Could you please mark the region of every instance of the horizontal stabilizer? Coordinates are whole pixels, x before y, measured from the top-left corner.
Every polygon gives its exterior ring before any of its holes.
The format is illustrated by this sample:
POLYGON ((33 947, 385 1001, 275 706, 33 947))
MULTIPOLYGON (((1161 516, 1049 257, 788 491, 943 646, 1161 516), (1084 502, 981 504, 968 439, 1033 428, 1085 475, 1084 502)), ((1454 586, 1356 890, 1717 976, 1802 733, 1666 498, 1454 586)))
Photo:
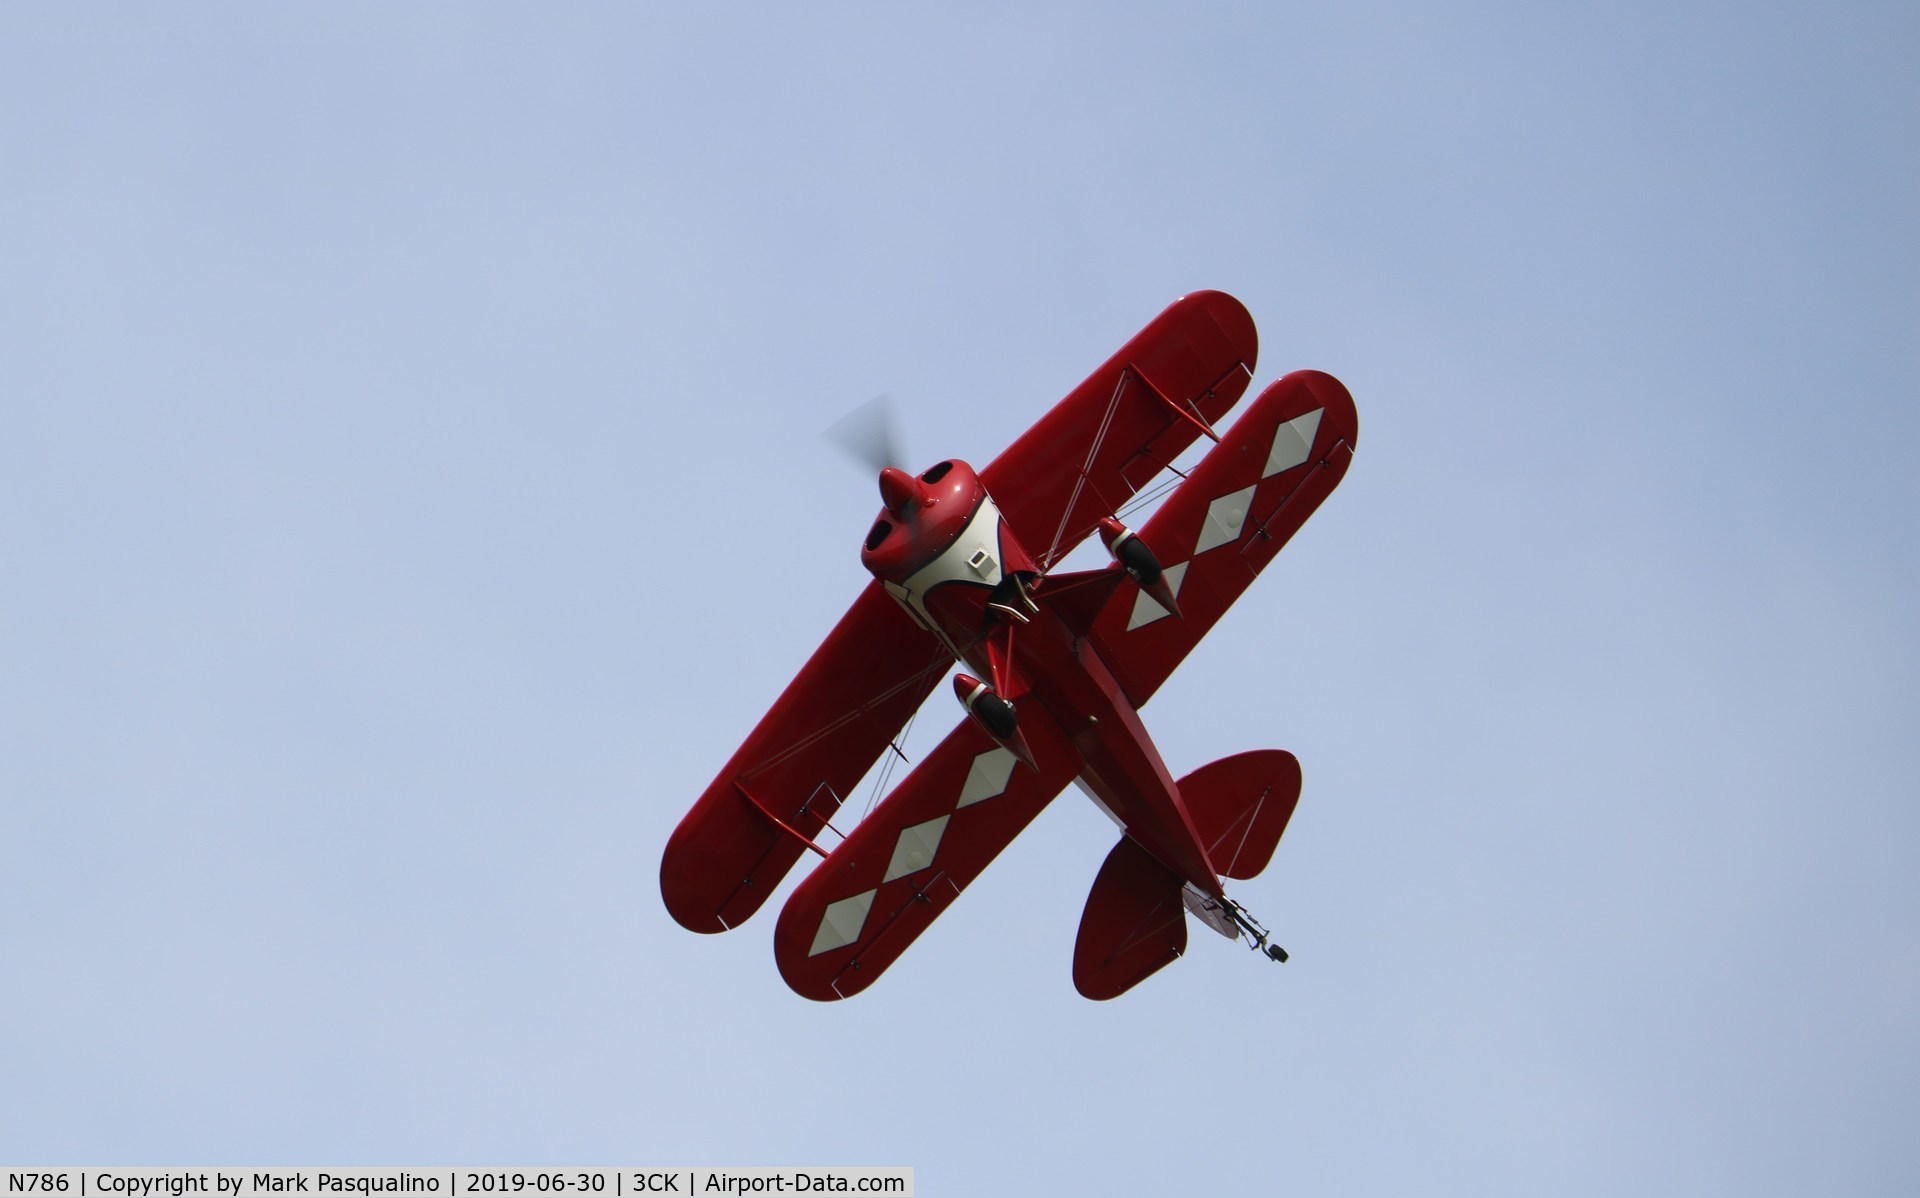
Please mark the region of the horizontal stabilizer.
POLYGON ((1268 864, 1298 802, 1302 779, 1298 761, 1291 753, 1280 750, 1257 750, 1219 759, 1185 776, 1176 786, 1215 871, 1225 878, 1246 879, 1257 876, 1268 864))
POLYGON ((1073 964, 1073 982, 1082 996, 1095 1000, 1115 999, 1183 954, 1188 941, 1181 878, 1131 839, 1124 836, 1108 855, 1089 894, 1076 941, 1073 964))

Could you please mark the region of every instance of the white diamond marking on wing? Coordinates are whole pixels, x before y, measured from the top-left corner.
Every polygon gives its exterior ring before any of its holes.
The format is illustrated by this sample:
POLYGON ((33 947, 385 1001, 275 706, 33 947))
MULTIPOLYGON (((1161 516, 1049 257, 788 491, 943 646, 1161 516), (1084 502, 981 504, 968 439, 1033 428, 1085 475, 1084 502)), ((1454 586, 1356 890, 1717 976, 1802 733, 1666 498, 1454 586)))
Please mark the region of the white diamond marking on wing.
POLYGON ((902 829, 883 881, 888 882, 927 867, 931 862, 941 840, 950 815, 943 815, 934 819, 902 829))
POLYGON ((1005 748, 995 748, 977 756, 973 761, 956 805, 956 809, 1001 795, 1007 787, 1015 761, 1014 755, 1005 748))
POLYGON ((1262 478, 1269 477, 1305 462, 1310 455, 1317 429, 1324 409, 1315 409, 1278 426, 1267 463, 1262 478))
POLYGON ((809 957, 853 943, 857 941, 877 890, 871 890, 830 904, 826 907, 821 924, 809 952, 809 957))
POLYGON ((1218 546, 1234 542, 1238 540, 1248 512, 1255 487, 1250 487, 1216 498, 1210 505, 1194 552, 1196 556, 1218 546))
MULTIPOLYGON (((1129 631, 1166 617, 1171 614, 1147 593, 1142 591, 1137 594, 1135 604, 1127 627, 1129 631)), ((1184 562, 1163 568, 1163 576, 1176 600, 1189 563, 1184 562)))

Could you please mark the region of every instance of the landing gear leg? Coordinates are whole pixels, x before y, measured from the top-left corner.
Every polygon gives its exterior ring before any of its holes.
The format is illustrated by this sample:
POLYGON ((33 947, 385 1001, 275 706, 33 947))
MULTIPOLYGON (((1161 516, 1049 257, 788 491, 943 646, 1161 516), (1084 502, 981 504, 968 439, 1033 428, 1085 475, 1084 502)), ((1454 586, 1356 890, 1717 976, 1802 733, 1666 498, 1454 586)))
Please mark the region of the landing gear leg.
POLYGON ((1285 963, 1290 955, 1278 944, 1270 942, 1270 933, 1237 902, 1229 899, 1226 903, 1226 909, 1241 930, 1251 949, 1264 955, 1274 962, 1285 963))

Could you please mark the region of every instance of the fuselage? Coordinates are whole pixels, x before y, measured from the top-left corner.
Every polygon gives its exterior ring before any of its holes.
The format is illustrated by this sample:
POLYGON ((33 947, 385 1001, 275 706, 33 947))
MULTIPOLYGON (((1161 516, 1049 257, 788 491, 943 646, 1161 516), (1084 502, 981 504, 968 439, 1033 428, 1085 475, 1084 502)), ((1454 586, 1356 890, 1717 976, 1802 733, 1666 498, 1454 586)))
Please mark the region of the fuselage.
POLYGON ((916 478, 891 468, 881 476, 884 508, 868 535, 861 561, 915 620, 935 635, 955 658, 987 680, 991 691, 1014 705, 1020 721, 1050 719, 1079 756, 1078 779, 1083 787, 1124 832, 1203 894, 1219 899, 1224 893, 1172 777, 1135 710, 1083 629, 1072 625, 1048 594, 1081 585, 1114 585, 1118 577, 1071 576, 1051 579, 1038 570, 970 466, 957 460, 940 463, 916 478))

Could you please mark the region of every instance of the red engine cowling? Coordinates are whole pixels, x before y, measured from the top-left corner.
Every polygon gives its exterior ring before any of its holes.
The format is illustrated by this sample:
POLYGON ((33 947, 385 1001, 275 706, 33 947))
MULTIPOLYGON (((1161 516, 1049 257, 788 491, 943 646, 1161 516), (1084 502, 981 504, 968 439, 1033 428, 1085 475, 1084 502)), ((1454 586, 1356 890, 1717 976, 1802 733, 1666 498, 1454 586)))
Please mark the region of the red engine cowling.
POLYGON ((988 495, 974 470, 965 462, 948 459, 915 476, 891 466, 882 470, 879 481, 884 505, 864 543, 861 558, 863 566, 879 579, 901 584, 938 557, 960 537, 988 495))

